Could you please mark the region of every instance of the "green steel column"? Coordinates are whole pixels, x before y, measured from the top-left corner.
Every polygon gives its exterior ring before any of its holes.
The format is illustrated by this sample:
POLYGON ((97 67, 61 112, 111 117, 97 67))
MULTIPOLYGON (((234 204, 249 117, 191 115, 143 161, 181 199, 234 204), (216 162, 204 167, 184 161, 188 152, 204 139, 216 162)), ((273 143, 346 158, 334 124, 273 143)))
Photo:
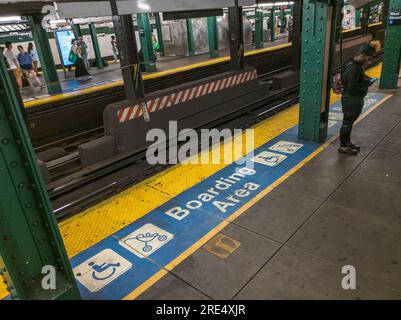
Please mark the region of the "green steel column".
POLYGON ((72 28, 76 39, 77 38, 78 40, 78 37, 82 36, 81 26, 78 24, 72 24, 72 28))
POLYGON ((370 11, 371 6, 370 3, 362 7, 361 27, 361 30, 363 34, 367 34, 369 30, 369 26, 368 28, 369 23, 370 11))
POLYGON ((157 32, 159 47, 160 45, 160 54, 161 56, 165 56, 164 46, 163 39, 162 26, 161 24, 160 13, 155 13, 156 23, 157 32))
POLYGON ((137 23, 140 41, 144 59, 145 65, 145 72, 151 72, 156 71, 155 55, 154 53, 152 41, 152 34, 148 13, 137 13, 137 23))
POLYGON ((359 8, 358 7, 355 11, 355 25, 356 27, 360 27, 361 23, 361 9, 359 8))
POLYGON ((19 110, 17 100, 3 60, 0 59, 0 203, 0 271, 12 299, 79 299, 80 295, 47 194, 40 172, 37 166, 37 161, 23 119, 19 110), (42 281, 46 284, 44 266, 54 271, 54 288, 43 287, 42 281))
POLYGON ((388 22, 388 16, 389 12, 390 0, 384 0, 383 3, 381 22, 382 22, 384 26, 386 26, 388 22))
POLYGON ((98 70, 99 69, 103 69, 103 62, 100 50, 100 48, 97 36, 96 27, 95 23, 90 23, 89 25, 89 29, 92 41, 94 51, 97 65, 98 70))
POLYGON ((280 33, 285 32, 286 18, 284 9, 281 9, 280 12, 280 21, 281 25, 280 29, 280 33))
POLYGON ((332 74, 332 57, 335 34, 335 27, 336 21, 335 16, 337 4, 335 0, 328 4, 325 2, 316 2, 313 0, 305 0, 303 3, 302 20, 301 68, 300 85, 300 108, 299 131, 299 138, 306 140, 318 142, 324 141, 327 136, 330 93, 332 74))
POLYGON ((188 44, 188 48, 189 56, 191 56, 195 55, 195 50, 193 34, 192 20, 190 19, 186 19, 187 35, 188 44))
POLYGON ((401 26, 399 23, 398 25, 394 23, 392 18, 395 17, 401 13, 401 0, 391 0, 390 2, 388 18, 388 24, 386 30, 386 34, 384 48, 384 53, 382 70, 380 84, 380 88, 387 89, 393 89, 397 88, 398 81, 398 77, 400 72, 401 52, 401 26))
POLYGON ((294 70, 299 70, 300 68, 300 55, 301 37, 300 32, 301 34, 301 8, 302 4, 301 1, 295 1, 293 6, 291 7, 293 8, 292 15, 293 19, 292 22, 292 27, 290 41, 291 39, 292 47, 291 62, 293 71, 294 70))
POLYGON ((58 75, 54 61, 46 30, 42 28, 41 24, 42 20, 42 15, 29 16, 29 21, 30 27, 36 47, 41 65, 43 73, 47 86, 49 94, 59 93, 62 91, 59 80, 58 75))
POLYGON ((242 7, 238 6, 238 0, 235 1, 236 6, 228 8, 229 39, 230 51, 230 60, 231 70, 240 70, 244 68, 244 52, 243 29, 243 12, 242 7))
POLYGON ((275 41, 275 13, 275 9, 276 8, 272 7, 270 13, 270 29, 271 41, 275 41))
POLYGON ((209 48, 210 58, 215 58, 219 56, 218 47, 218 39, 217 22, 217 18, 214 16, 210 17, 207 17, 208 34, 209 48))
POLYGON ((256 9, 255 12, 255 47, 258 49, 263 48, 263 11, 260 9, 256 9))

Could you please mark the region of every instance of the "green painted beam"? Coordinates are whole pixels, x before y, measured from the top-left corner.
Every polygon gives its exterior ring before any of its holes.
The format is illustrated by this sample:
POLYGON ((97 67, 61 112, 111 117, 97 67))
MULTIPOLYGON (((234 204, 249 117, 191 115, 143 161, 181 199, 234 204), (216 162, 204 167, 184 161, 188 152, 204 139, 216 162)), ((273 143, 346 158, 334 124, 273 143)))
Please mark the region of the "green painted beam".
POLYGON ((147 13, 137 13, 137 22, 140 41, 144 59, 145 67, 145 72, 154 72, 156 69, 156 62, 155 64, 156 59, 153 48, 152 39, 152 32, 149 20, 149 17, 147 13))
POLYGON ((99 44, 97 35, 95 23, 91 23, 90 25, 89 23, 90 36, 91 34, 92 43, 95 55, 97 66, 98 69, 103 69, 104 67, 99 44))
POLYGON ((155 13, 156 23, 157 34, 159 46, 160 48, 160 54, 161 56, 165 56, 163 35, 161 21, 160 17, 160 13, 155 13))
POLYGON ((207 17, 208 34, 209 50, 210 58, 215 58, 219 56, 218 41, 217 20, 218 19, 214 16, 211 17, 207 17))
POLYGON ((393 89, 397 88, 398 82, 398 77, 400 72, 401 52, 401 25, 391 25, 390 23, 391 13, 401 12, 401 0, 391 0, 389 7, 389 15, 388 24, 386 30, 386 34, 384 48, 384 53, 382 70, 380 84, 380 88, 387 89, 393 89))
POLYGON ((62 92, 55 63, 54 62, 52 51, 47 36, 47 32, 43 29, 41 25, 42 19, 42 15, 37 15, 28 17, 31 30, 38 54, 41 66, 43 73, 47 86, 49 94, 53 94, 62 92))
POLYGON ((194 56, 195 54, 195 46, 194 42, 193 31, 192 20, 190 19, 186 19, 187 36, 188 46, 188 50, 189 56, 194 56))
POLYGON ((337 6, 336 0, 332 1, 329 5, 325 2, 316 2, 313 0, 306 0, 303 2, 302 19, 300 84, 300 106, 299 129, 299 138, 305 140, 319 142, 324 141, 327 136, 330 94, 332 74, 332 57, 335 35, 335 31, 336 21, 335 17, 337 6))
POLYGON ((80 294, 67 255, 37 163, 36 157, 29 139, 28 133, 21 114, 11 81, 7 72, 3 59, 0 59, 0 203, 0 271, 12 299, 33 299, 37 300, 66 299, 80 299, 80 294), (45 274, 43 273, 45 265, 51 268, 55 287, 49 288, 42 286, 45 274))
POLYGON ((255 9, 255 47, 258 49, 263 48, 263 11, 259 9, 255 9))

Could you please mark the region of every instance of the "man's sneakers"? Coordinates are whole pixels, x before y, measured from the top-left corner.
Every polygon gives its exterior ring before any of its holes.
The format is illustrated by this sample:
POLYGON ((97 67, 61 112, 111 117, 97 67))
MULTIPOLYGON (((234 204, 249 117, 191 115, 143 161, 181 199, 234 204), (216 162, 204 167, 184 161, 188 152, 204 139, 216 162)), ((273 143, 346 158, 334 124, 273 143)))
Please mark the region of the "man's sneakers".
POLYGON ((347 146, 351 148, 352 149, 357 150, 359 153, 360 149, 360 146, 356 145, 351 142, 347 145, 347 146))
POLYGON ((342 153, 350 155, 356 155, 358 154, 360 150, 360 146, 355 145, 352 143, 350 143, 346 145, 348 146, 340 146, 338 150, 339 153, 342 153))

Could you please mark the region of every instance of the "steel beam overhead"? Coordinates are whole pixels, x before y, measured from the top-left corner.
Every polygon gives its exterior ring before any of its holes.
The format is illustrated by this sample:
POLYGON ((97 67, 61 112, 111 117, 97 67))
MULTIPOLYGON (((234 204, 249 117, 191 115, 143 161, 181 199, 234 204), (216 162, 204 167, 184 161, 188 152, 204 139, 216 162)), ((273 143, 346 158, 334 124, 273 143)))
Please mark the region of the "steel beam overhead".
MULTIPOLYGON (((213 0, 204 0, 200 1, 196 0, 126 0, 116 1, 117 14, 126 14, 147 13, 160 12, 183 11, 188 11, 214 9, 223 8, 233 6, 234 0, 221 0, 217 1, 213 0)), ((63 18, 74 18, 98 16, 112 16, 112 11, 110 1, 79 1, 79 6, 76 2, 66 1, 58 2, 57 1, 59 14, 63 18)), ((255 5, 255 0, 239 0, 238 5, 243 6, 255 5)))

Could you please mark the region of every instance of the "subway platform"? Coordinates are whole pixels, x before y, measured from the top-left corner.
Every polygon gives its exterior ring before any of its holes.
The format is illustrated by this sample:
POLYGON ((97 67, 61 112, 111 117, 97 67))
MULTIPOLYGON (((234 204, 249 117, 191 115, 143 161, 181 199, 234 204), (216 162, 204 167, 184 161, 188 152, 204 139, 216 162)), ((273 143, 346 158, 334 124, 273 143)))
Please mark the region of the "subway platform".
MULTIPOLYGON (((48 102, 50 97, 60 97, 60 99, 82 94, 94 92, 117 85, 122 85, 121 67, 119 62, 110 61, 109 65, 102 69, 98 69, 94 66, 88 71, 92 74, 92 79, 79 80, 75 79, 73 67, 71 70, 65 69, 65 75, 62 69, 58 70, 60 78, 60 85, 62 89, 62 93, 54 94, 49 94, 46 86, 29 88, 31 87, 26 87, 21 90, 21 95, 26 108, 48 102)), ((167 73, 178 73, 184 68, 192 69, 215 63, 229 58, 229 50, 220 50, 218 58, 210 58, 209 53, 205 53, 189 57, 177 56, 172 56, 158 57, 156 64, 156 71, 152 72, 145 72, 143 75, 144 80, 151 78, 161 77, 167 73)), ((287 34, 282 34, 273 42, 268 42, 264 43, 264 49, 271 48, 280 47, 289 43, 287 34)), ((246 54, 252 55, 258 53, 263 49, 255 49, 253 45, 249 44, 245 46, 246 54)), ((44 84, 43 78, 40 74, 40 78, 44 84)))
POLYGON ((262 197, 234 220, 230 220, 217 234, 137 298, 142 299, 364 299, 401 299, 400 238, 401 230, 401 92, 390 92, 393 96, 358 122, 353 132, 354 141, 362 146, 359 156, 348 156, 337 153, 338 139, 324 145, 321 152, 262 197), (348 265, 354 266, 356 273, 356 290, 344 290, 341 285, 343 277, 342 268, 348 265))
MULTIPOLYGON (((341 124, 341 104, 338 96, 332 94, 328 139, 324 144, 297 140, 299 107, 295 105, 254 126, 255 149, 243 158, 251 162, 213 165, 186 164, 174 166, 79 214, 60 222, 59 227, 83 299, 157 299, 161 300, 178 299, 401 299, 400 251, 401 171, 399 164, 401 157, 401 95, 399 90, 383 91, 375 86, 366 97, 363 113, 353 131, 353 141, 361 146, 361 151, 356 157, 337 153, 338 131, 341 124), (117 266, 112 274, 102 280, 89 278, 89 266, 106 258, 109 266, 117 266), (343 288, 344 269, 353 270, 355 289, 343 288), (212 197, 214 201, 193 201, 212 197)), ((366 72, 372 77, 380 77, 380 65, 366 72)), ((8 298, 4 285, 0 287, 0 298, 8 298)))

